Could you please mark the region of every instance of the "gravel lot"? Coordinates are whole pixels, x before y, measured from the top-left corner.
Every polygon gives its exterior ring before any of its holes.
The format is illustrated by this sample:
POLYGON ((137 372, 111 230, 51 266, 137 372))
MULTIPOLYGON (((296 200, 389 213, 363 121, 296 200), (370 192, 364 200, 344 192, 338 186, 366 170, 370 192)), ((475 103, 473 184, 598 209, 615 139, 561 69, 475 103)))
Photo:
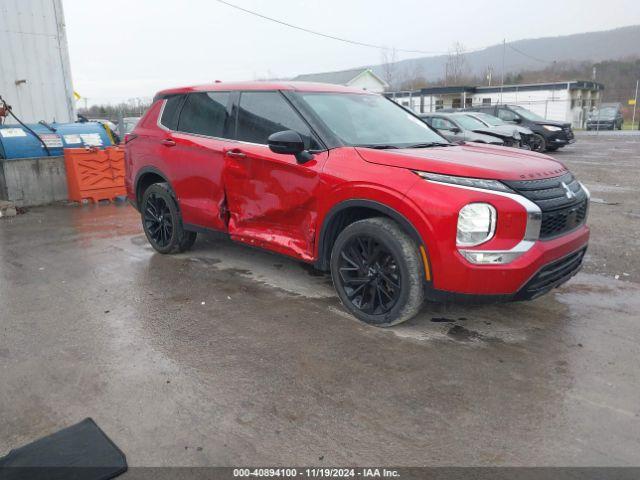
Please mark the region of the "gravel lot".
POLYGON ((572 146, 551 155, 564 162, 590 189, 592 196, 591 210, 589 223, 592 229, 592 237, 584 271, 632 281, 640 283, 640 132, 588 132, 578 133, 578 141, 572 146))
POLYGON ((191 253, 168 257, 155 254, 144 240, 136 212, 126 206, 32 208, 26 215, 0 220, 0 453, 91 416, 126 454, 131 465, 464 465, 637 465, 640 452, 640 262, 640 201, 639 197, 640 135, 579 135, 575 145, 556 153, 590 189, 595 200, 591 208, 592 241, 584 271, 562 288, 533 302, 477 307, 427 305, 419 317, 397 328, 384 330, 361 325, 343 312, 327 277, 288 259, 237 245, 218 237, 200 238, 191 253))

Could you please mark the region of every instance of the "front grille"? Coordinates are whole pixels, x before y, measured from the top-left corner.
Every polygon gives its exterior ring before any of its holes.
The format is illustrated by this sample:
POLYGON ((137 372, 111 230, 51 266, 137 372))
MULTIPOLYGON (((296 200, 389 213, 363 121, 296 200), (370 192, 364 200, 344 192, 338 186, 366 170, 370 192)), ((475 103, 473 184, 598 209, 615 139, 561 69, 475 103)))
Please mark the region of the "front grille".
POLYGON ((517 295, 517 299, 533 299, 566 282, 580 270, 586 250, 585 248, 544 267, 533 277, 517 295))
POLYGON ((567 173, 562 176, 544 179, 513 181, 504 181, 508 186, 539 206, 542 212, 542 221, 540 238, 547 239, 566 233, 582 225, 586 220, 588 209, 588 199, 585 191, 571 173, 567 173))
POLYGON ((581 203, 581 204, 563 209, 550 212, 544 212, 542 215, 541 238, 550 238, 574 229, 582 224, 586 218, 588 207, 587 199, 581 203))
POLYGON ((573 139, 574 137, 573 131, 572 131, 571 127, 563 127, 563 131, 568 139, 573 139))

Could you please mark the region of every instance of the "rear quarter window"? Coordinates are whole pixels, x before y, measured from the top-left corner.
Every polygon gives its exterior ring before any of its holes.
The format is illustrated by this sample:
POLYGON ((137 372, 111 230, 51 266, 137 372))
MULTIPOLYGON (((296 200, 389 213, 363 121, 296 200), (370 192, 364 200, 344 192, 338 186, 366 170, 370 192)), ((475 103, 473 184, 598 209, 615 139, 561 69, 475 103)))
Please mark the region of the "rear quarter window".
POLYGON ((230 96, 230 92, 203 92, 189 94, 180 113, 177 129, 181 132, 196 134, 214 137, 224 138, 229 117, 228 107, 230 96))
POLYGON ((176 130, 177 126, 178 120, 179 109, 184 99, 184 95, 177 95, 167 98, 164 107, 160 121, 161 125, 171 130, 176 130))

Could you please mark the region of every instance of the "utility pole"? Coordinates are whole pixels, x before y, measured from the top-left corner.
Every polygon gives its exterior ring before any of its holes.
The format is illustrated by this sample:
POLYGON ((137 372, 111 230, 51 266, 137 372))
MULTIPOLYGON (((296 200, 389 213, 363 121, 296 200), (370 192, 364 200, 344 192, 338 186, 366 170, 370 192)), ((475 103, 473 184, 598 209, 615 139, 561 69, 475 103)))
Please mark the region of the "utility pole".
POLYGON ((503 45, 502 66, 501 79, 500 98, 500 102, 498 103, 502 104, 503 92, 504 83, 505 67, 506 45, 506 39, 503 39, 503 45))
MULTIPOLYGON (((634 101, 634 107, 633 109, 632 124, 631 128, 632 130, 635 124, 636 108, 636 107, 638 95, 638 88, 640 81, 640 80, 637 80, 636 85, 634 101)), ((640 124, 638 129, 640 130, 640 124)))

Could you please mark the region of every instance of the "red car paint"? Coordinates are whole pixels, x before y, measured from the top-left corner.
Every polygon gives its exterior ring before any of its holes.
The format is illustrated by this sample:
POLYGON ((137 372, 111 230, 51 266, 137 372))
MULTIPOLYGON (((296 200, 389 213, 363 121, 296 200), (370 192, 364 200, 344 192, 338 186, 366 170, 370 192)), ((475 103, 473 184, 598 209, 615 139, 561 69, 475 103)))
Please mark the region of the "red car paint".
MULTIPOLYGON (((486 202, 496 207, 498 218, 495 236, 486 243, 470 250, 509 250, 523 241, 528 217, 522 203, 488 190, 466 189, 423 180, 414 171, 496 180, 531 180, 557 177, 567 172, 565 166, 548 156, 521 150, 475 144, 442 148, 379 150, 357 147, 342 147, 316 153, 311 161, 300 165, 293 156, 273 153, 267 146, 167 131, 157 124, 164 100, 158 99, 139 123, 126 147, 126 182, 129 200, 136 206, 139 199, 138 187, 146 175, 160 175, 168 181, 177 199, 186 226, 226 232, 235 240, 290 256, 308 262, 326 266, 326 252, 321 251, 322 233, 330 214, 346 202, 366 200, 388 208, 414 228, 428 255, 427 275, 433 289, 451 293, 478 295, 511 295, 516 293, 544 266, 586 246, 590 230, 585 224, 553 239, 539 240, 517 259, 505 265, 474 265, 462 256, 456 244, 456 228, 460 209, 469 203, 486 202)), ((335 85, 254 82, 233 84, 223 83, 162 91, 159 96, 197 92, 274 91, 368 93, 335 85)))

